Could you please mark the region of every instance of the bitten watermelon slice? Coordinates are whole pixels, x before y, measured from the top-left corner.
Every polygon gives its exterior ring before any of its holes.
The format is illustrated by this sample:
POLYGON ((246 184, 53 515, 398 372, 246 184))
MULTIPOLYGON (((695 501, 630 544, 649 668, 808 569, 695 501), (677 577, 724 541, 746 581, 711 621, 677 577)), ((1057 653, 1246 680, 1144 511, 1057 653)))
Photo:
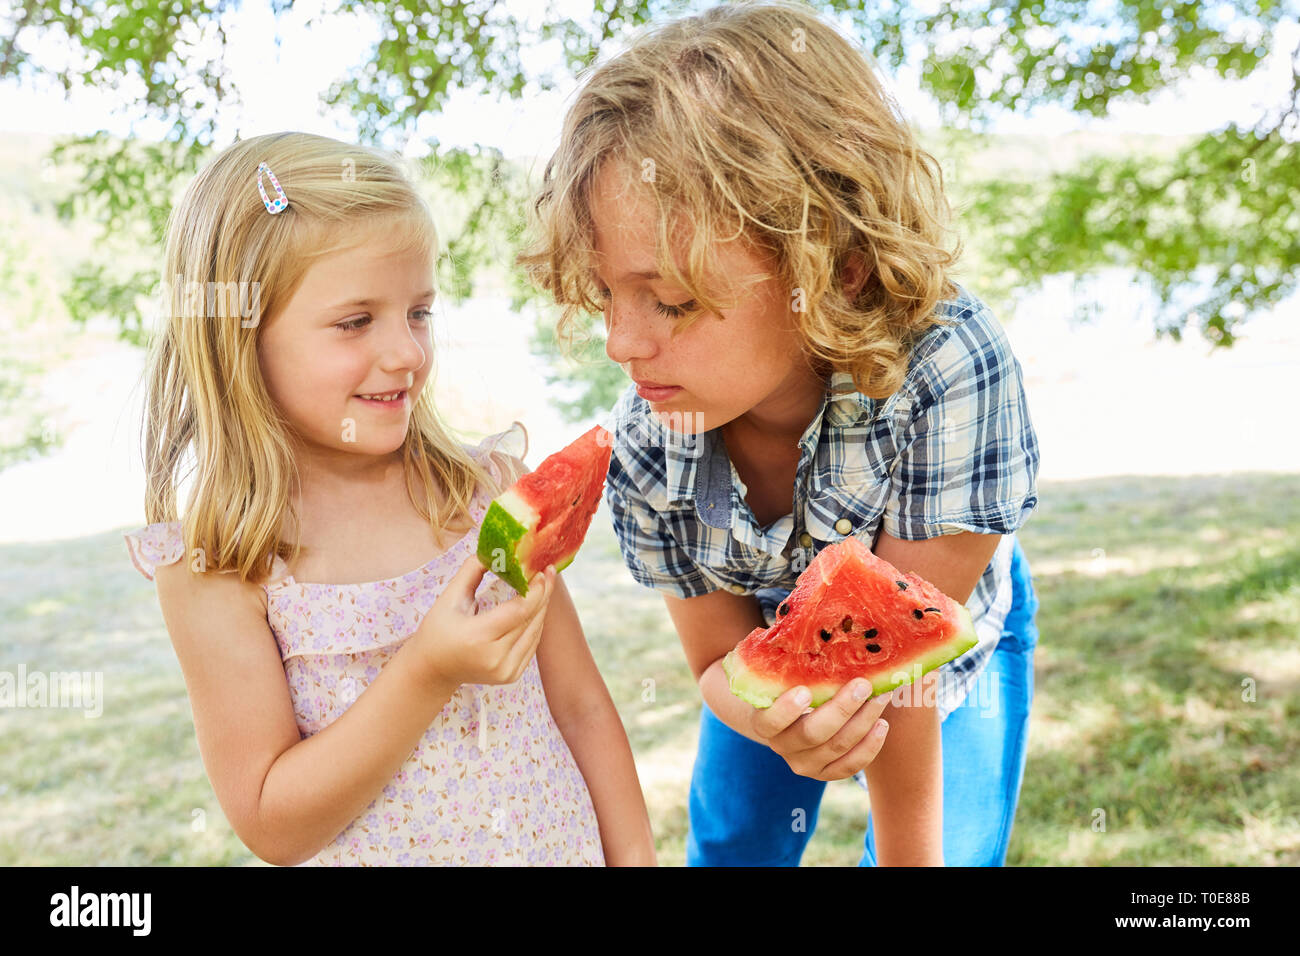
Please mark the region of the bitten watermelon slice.
POLYGON ((490 504, 479 531, 477 554, 483 565, 522 594, 528 592, 528 580, 552 563, 560 572, 571 563, 583 541, 601 498, 612 450, 612 435, 597 425, 568 446, 545 459, 537 469, 525 475, 490 504))
POLYGON ((874 695, 881 695, 907 683, 972 649, 978 642, 969 611, 918 575, 898 571, 892 564, 875 556, 862 542, 852 536, 822 550, 801 575, 786 601, 779 605, 773 626, 756 628, 727 655, 723 662, 731 691, 755 707, 767 708, 785 691, 800 685, 810 688, 813 708, 826 701, 848 682, 860 676, 871 681, 874 695))

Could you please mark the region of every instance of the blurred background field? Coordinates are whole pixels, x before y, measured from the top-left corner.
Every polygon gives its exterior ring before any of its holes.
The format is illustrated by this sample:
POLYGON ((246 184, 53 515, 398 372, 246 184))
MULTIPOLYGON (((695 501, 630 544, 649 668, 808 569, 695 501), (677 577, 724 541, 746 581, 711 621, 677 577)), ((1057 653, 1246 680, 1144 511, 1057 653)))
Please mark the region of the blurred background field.
MULTIPOLYGON (((1295 124, 1267 107, 1269 94, 1300 116, 1300 28, 1274 10, 1266 40, 1202 22, 1198 11, 1140 2, 1125 9, 1163 39, 1160 55, 1116 47, 1116 66, 1045 80, 1044 91, 1094 93, 1086 104, 998 102, 1002 86, 982 82, 968 103, 960 54, 901 65, 877 50, 927 146, 942 163, 967 247, 957 279, 993 306, 1019 360, 1041 453, 1038 508, 1020 533, 1041 602, 1034 705, 1025 782, 1008 860, 1009 865, 1297 865, 1300 856, 1300 431, 1297 427, 1300 202, 1295 124), (1003 109, 988 129, 967 122, 988 104, 1003 109), (1182 173, 1178 190, 1128 194, 1182 173), (1126 98, 1126 75, 1152 95, 1126 98)), ((0 62, 0 226, 0 672, 102 672, 104 713, 0 706, 0 864, 259 865, 224 820, 200 763, 183 682, 150 584, 130 564, 120 532, 142 525, 143 470, 139 461, 140 385, 158 221, 202 149, 175 161, 146 158, 163 138, 141 94, 117 91, 131 122, 98 119, 107 88, 52 92, 33 66, 50 48, 20 41, 0 62), (104 132, 87 150, 59 152, 59 143, 89 130, 104 132)), ((557 132, 571 79, 505 103, 453 94, 434 116, 379 111, 387 126, 345 102, 332 113, 313 105, 335 63, 304 47, 295 21, 283 29, 300 39, 262 64, 242 39, 231 55, 286 78, 284 103, 226 102, 214 128, 248 135, 291 126, 403 149, 422 179, 446 244, 434 330, 438 406, 467 442, 523 420, 532 466, 597 420, 627 380, 599 354, 586 366, 561 359, 544 333, 552 313, 508 269, 517 215, 557 132)), ((686 798, 700 706, 661 598, 630 579, 602 509, 579 560, 564 574, 633 746, 664 865, 684 862, 686 798)), ((853 865, 861 853, 867 794, 847 781, 829 786, 805 865, 853 865)), ((317 29, 364 48, 375 36, 328 15, 317 29)), ((880 20, 879 44, 903 28, 885 12, 862 13, 880 20)), ((57 2, 29 6, 55 33, 57 2)), ((0 15, 0 35, 43 36, 0 15)), ((380 74, 405 83, 387 60, 362 56, 380 74)), ((639 1, 619 9, 660 12, 669 6, 639 1)), ((1022 62, 1029 74, 1054 63, 1022 62)), ((198 135, 181 122, 183 145, 198 135)))
MULTIPOLYGON (((1040 508, 1021 532, 1040 600, 1036 685, 1024 786, 1008 859, 1009 865, 1300 865, 1300 648, 1295 639, 1300 623, 1300 496, 1296 476, 1241 473, 1228 476, 1118 477, 1042 483, 1040 508)), ((1 710, 0 864, 264 865, 243 847, 220 812, 199 760, 184 683, 160 617, 153 589, 129 563, 118 531, 77 538, 0 546, 5 662, 10 669, 103 671, 103 715, 92 719, 74 710, 1 710)), ((684 863, 686 796, 701 705, 661 600, 627 575, 603 507, 579 558, 565 573, 593 652, 628 731, 664 866, 684 863)), ((855 865, 861 854, 868 800, 856 783, 829 784, 805 865, 855 865)))

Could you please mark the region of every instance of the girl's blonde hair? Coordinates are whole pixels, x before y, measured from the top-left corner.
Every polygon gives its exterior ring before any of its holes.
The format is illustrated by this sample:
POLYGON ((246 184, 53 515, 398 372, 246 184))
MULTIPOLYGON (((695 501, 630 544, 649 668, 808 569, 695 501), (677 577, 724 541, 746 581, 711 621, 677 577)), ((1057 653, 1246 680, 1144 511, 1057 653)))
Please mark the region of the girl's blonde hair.
POLYGON ((668 23, 636 38, 625 52, 591 72, 564 120, 561 145, 548 162, 530 216, 531 239, 518 260, 533 283, 563 305, 556 336, 571 347, 579 313, 599 314, 605 308, 595 285, 592 188, 607 161, 619 165, 657 203, 656 250, 659 272, 689 291, 702 310, 681 320, 680 330, 706 312, 718 313, 726 305, 705 286, 714 243, 742 238, 776 264, 776 280, 789 289, 794 318, 811 369, 850 372, 857 390, 873 398, 888 398, 902 385, 914 341, 941 319, 934 313, 939 302, 958 293, 947 273, 962 249, 945 250, 941 241, 951 214, 939 164, 918 142, 861 52, 806 8, 787 1, 722 6, 668 23), (857 255, 871 272, 856 295, 847 290, 842 271, 857 255), (686 236, 685 269, 674 260, 671 241, 686 236))
MULTIPOLYGON (((258 365, 258 338, 262 325, 289 301, 310 266, 325 256, 357 246, 376 234, 400 252, 424 252, 433 263, 439 243, 428 207, 398 162, 379 151, 305 133, 278 133, 239 141, 221 153, 199 172, 169 216, 164 244, 163 319, 149 350, 143 444, 147 482, 145 509, 149 523, 177 520, 177 488, 184 477, 194 476, 183 521, 187 560, 200 547, 205 570, 237 570, 244 581, 268 575, 276 554, 291 561, 300 553, 291 490, 298 478, 289 425, 270 398, 258 365), (288 198, 288 209, 275 215, 268 213, 256 185, 260 163, 267 163, 288 198), (285 516, 292 517, 292 541, 282 540, 285 516), (187 454, 194 462, 181 473, 187 454)), ((436 530, 467 514, 477 482, 494 482, 441 422, 432 404, 432 373, 414 406, 403 449, 407 492, 418 511, 436 530), (436 488, 445 489, 445 504, 438 506, 436 488)), ((269 198, 275 198, 270 180, 262 177, 269 198)))

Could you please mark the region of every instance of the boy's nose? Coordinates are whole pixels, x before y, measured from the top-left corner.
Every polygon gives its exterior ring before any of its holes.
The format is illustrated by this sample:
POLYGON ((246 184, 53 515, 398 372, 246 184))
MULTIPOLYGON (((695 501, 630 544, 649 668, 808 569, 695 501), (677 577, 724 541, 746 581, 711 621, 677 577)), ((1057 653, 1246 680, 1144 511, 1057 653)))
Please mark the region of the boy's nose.
POLYGON ((617 364, 625 366, 630 361, 652 358, 657 353, 657 347, 652 337, 644 334, 645 324, 641 317, 631 314, 625 307, 617 310, 611 305, 605 310, 605 319, 607 332, 605 349, 608 357, 617 364))

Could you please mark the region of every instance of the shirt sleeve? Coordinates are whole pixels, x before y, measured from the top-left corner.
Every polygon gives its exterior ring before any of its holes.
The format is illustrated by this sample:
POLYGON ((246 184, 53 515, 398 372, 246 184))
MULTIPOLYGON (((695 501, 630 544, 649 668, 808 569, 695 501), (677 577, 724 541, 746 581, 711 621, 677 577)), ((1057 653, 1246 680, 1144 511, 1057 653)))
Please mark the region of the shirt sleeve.
POLYGON ((616 454, 612 456, 605 487, 605 498, 624 561, 635 580, 642 585, 683 598, 698 596, 718 589, 718 585, 704 575, 671 533, 668 521, 638 492, 616 454))
POLYGON ((157 523, 123 533, 131 561, 145 578, 154 580, 157 567, 174 563, 180 560, 185 550, 180 521, 157 523))
POLYGON ((983 303, 967 320, 956 326, 931 355, 920 361, 909 378, 912 394, 911 419, 902 432, 881 523, 885 531, 900 539, 915 540, 968 531, 986 534, 1011 534, 1023 525, 1037 504, 1036 481, 1039 464, 1039 450, 1023 386, 1023 373, 1003 330, 983 303))
POLYGON ((483 465, 502 491, 508 488, 524 474, 527 467, 523 462, 530 442, 525 426, 516 420, 509 429, 489 435, 475 446, 467 450, 472 457, 483 465))

